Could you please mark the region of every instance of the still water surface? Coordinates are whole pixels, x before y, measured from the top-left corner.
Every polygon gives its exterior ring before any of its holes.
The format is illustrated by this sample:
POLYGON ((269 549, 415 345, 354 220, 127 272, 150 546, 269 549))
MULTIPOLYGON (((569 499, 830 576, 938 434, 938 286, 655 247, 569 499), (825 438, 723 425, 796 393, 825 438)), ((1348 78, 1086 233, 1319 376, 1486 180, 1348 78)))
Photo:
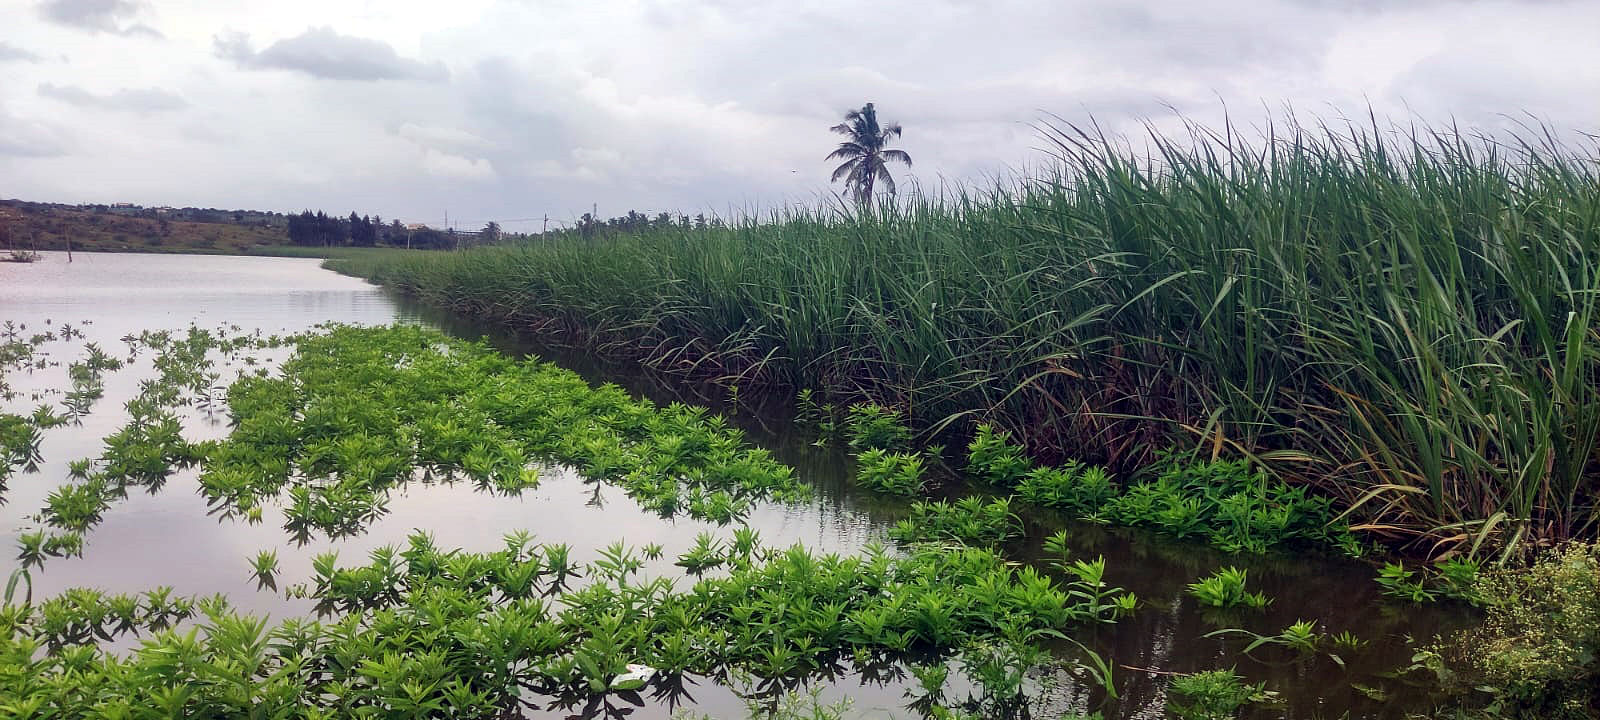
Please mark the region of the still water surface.
MULTIPOLYGON (((40 402, 32 396, 68 385, 65 365, 81 357, 85 341, 124 356, 123 336, 149 330, 183 331, 192 326, 284 334, 331 322, 370 325, 418 321, 470 339, 482 337, 513 354, 535 353, 575 370, 594 383, 611 382, 658 401, 682 399, 734 412, 736 421, 819 490, 808 504, 760 504, 747 520, 770 545, 804 544, 812 549, 851 552, 885 537, 888 526, 904 515, 903 504, 861 492, 849 484, 849 459, 787 429, 782 408, 727 407, 719 395, 675 384, 410 304, 360 280, 325 271, 311 259, 117 254, 47 254, 34 265, 0 264, 0 320, 27 326, 27 334, 71 325, 86 336, 41 347, 59 366, 12 374, 4 378, 21 396, 0 405, 0 411, 27 412, 40 402)), ((1109 581, 1139 594, 1143 604, 1132 617, 1080 638, 1117 664, 1121 701, 1100 707, 1108 718, 1161 718, 1170 673, 1232 667, 1280 694, 1281 703, 1256 710, 1251 717, 1399 717, 1416 697, 1381 676, 1410 659, 1405 636, 1427 637, 1461 620, 1449 614, 1387 604, 1379 598, 1368 567, 1340 559, 1300 556, 1228 557, 1200 545, 1172 543, 1141 533, 1034 515, 1028 518, 1035 541, 1057 527, 1068 527, 1075 550, 1106 556, 1109 581), (1316 620, 1330 633, 1348 629, 1371 642, 1362 652, 1342 653, 1345 666, 1264 652, 1240 657, 1240 641, 1203 636, 1231 625, 1270 634, 1299 619, 1316 620), (1185 584, 1228 563, 1249 568, 1251 584, 1276 599, 1266 613, 1241 617, 1209 616, 1184 593, 1185 584), (1384 688, 1385 701, 1374 700, 1356 686, 1384 688)), ((181 594, 225 593, 238 608, 279 617, 309 613, 309 607, 255 586, 247 560, 261 550, 277 550, 283 584, 307 579, 313 554, 336 550, 344 564, 362 561, 368 551, 424 529, 442 546, 492 551, 509 531, 528 530, 541 542, 570 544, 581 561, 611 542, 664 545, 666 555, 651 571, 677 575, 670 563, 703 530, 725 537, 730 530, 687 518, 668 520, 642 510, 619 490, 586 484, 570 472, 552 467, 537 489, 512 498, 476 493, 469 485, 409 484, 390 499, 389 512, 357 537, 295 545, 281 528, 281 515, 256 525, 210 516, 190 470, 176 474, 157 492, 132 491, 87 535, 83 557, 54 559, 32 574, 36 597, 81 585, 128 593, 168 584, 181 594)), ((52 488, 67 480, 67 462, 98 455, 102 439, 127 421, 122 406, 153 373, 146 358, 105 376, 105 395, 81 424, 46 430, 39 473, 13 475, 0 508, 0 575, 10 575, 17 534, 36 527, 35 517, 52 488)), ((823 698, 851 697, 856 716, 907 715, 904 683, 847 676, 824 683, 823 698)), ((689 689, 692 709, 718 716, 743 715, 744 703, 732 689, 705 684, 689 689)), ((1048 705, 1063 710, 1099 707, 1100 691, 1063 676, 1048 705)), ((226 414, 220 409, 190 408, 184 418, 186 436, 195 439, 226 435, 226 414)), ((628 717, 668 717, 674 708, 648 700, 628 717)), ((1009 549, 1020 560, 1038 557, 1040 548, 1030 543, 1009 549)), ((568 717, 581 707, 550 708, 550 717, 568 717)), ((288 351, 257 353, 264 361, 279 362, 288 351)))

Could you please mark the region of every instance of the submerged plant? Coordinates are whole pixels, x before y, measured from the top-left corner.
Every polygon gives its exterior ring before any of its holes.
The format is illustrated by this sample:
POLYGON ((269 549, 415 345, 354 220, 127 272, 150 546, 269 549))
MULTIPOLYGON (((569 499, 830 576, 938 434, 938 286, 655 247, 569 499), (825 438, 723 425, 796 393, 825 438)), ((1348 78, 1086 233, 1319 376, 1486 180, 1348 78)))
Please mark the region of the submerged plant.
POLYGON ((1338 665, 1343 666, 1344 661, 1342 657, 1327 650, 1324 646, 1332 643, 1327 633, 1319 631, 1315 623, 1311 621, 1300 620, 1284 628, 1280 633, 1272 635, 1264 635, 1237 628, 1227 628, 1207 633, 1205 637, 1232 635, 1242 635, 1252 640, 1243 649, 1241 653, 1248 654, 1262 647, 1278 647, 1290 650, 1302 657, 1309 657, 1323 652, 1338 665))

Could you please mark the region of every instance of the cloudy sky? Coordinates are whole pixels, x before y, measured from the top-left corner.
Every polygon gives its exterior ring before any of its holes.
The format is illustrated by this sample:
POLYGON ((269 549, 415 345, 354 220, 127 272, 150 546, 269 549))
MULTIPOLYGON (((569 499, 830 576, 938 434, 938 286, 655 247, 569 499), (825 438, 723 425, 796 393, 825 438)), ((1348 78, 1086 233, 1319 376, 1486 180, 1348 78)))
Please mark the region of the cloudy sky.
POLYGON ((571 219, 597 203, 603 217, 636 210, 716 211, 811 201, 827 190, 829 127, 850 107, 874 100, 885 119, 901 121, 918 182, 980 181, 1041 160, 1036 125, 1047 113, 1133 131, 1143 117, 1170 124, 1173 110, 1213 123, 1226 107, 1235 119, 1290 105, 1302 114, 1365 113, 1368 104, 1387 118, 1450 120, 1490 129, 1507 125, 1506 113, 1528 113, 1568 131, 1600 131, 1600 2, 1395 0, 878 0, 874 2, 697 0, 0 0, 0 196, 35 200, 373 212, 407 221, 475 225, 494 218, 514 230, 538 226, 520 218, 571 219))

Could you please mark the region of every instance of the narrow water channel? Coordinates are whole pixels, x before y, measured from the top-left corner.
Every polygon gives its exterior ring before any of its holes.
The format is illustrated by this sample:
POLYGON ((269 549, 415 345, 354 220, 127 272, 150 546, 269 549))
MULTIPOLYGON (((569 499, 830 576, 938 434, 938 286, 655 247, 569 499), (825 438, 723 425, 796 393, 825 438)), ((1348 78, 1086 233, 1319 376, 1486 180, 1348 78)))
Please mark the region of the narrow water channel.
MULTIPOLYGON (((682 400, 728 412, 743 429, 818 490, 806 504, 760 504, 747 519, 769 545, 803 544, 812 549, 850 553, 886 537, 886 529, 905 514, 907 504, 854 488, 849 457, 791 429, 782 398, 746 398, 734 406, 715 389, 687 386, 412 304, 371 285, 324 270, 315 259, 109 254, 48 254, 32 265, 0 264, 0 320, 25 336, 69 326, 83 337, 44 343, 45 367, 10 372, 4 379, 16 396, 0 404, 0 411, 26 413, 68 384, 66 368, 92 342, 113 355, 126 354, 122 337, 148 330, 225 329, 231 332, 295 333, 329 322, 369 325, 416 321, 468 339, 483 337, 508 354, 535 354, 576 371, 592 383, 610 382, 657 401, 682 400)), ((1462 620, 1448 612, 1387 603, 1379 597, 1369 566, 1343 559, 1309 555, 1226 556, 1200 543, 1174 543, 1145 533, 1029 514, 1030 540, 1008 550, 1024 563, 1040 557, 1039 539, 1067 527, 1075 552, 1106 557, 1109 581, 1138 594, 1142 605, 1131 617, 1079 638, 1116 665, 1120 700, 1103 704, 1103 691, 1063 674, 1046 707, 1056 711, 1099 709, 1109 718, 1162 718, 1169 674, 1230 667, 1279 694, 1280 702, 1254 709, 1250 718, 1401 717, 1419 698, 1385 675, 1409 662, 1408 637, 1426 638, 1462 620), (1240 639, 1205 635, 1233 626, 1269 635, 1298 620, 1313 620, 1327 632, 1351 631, 1369 643, 1359 651, 1306 659, 1265 649, 1244 657, 1240 639), (1248 568, 1252 587, 1275 599, 1265 613, 1238 617, 1207 614, 1184 593, 1186 584, 1227 564, 1248 568)), ((261 550, 276 549, 287 583, 308 577, 312 555, 334 550, 348 563, 420 529, 431 533, 440 546, 482 551, 499 547, 505 533, 527 529, 541 542, 570 544, 579 560, 613 541, 662 545, 672 559, 704 531, 726 536, 729 529, 685 518, 666 520, 642 509, 617 489, 587 483, 560 468, 548 468, 539 487, 516 498, 479 493, 466 484, 410 484, 392 498, 388 512, 355 537, 296 544, 282 529, 281 515, 256 524, 213 516, 197 489, 195 470, 177 473, 155 492, 137 491, 108 511, 86 539, 83 557, 53 559, 32 573, 33 593, 40 598, 80 585, 127 593, 166 584, 182 595, 226 594, 237 608, 279 617, 310 613, 309 607, 253 582, 247 560, 261 550)), ((98 455, 103 438, 126 421, 123 405, 154 372, 145 357, 105 377, 105 394, 81 423, 46 431, 39 471, 12 476, 0 504, 0 541, 14 549, 18 535, 38 526, 36 516, 52 489, 67 479, 68 462, 98 455)), ((685 707, 718 717, 743 716, 742 690, 700 683, 671 701, 646 697, 644 707, 553 707, 548 716, 627 714, 634 718, 664 718, 685 707)), ((865 679, 852 675, 821 681, 824 699, 851 697, 856 717, 906 716, 905 678, 865 679)), ((221 437, 228 432, 223 405, 187 409, 184 432, 192 439, 221 437)), ((660 574, 679 574, 667 559, 649 569, 660 574)), ((17 563, 6 549, 0 575, 8 575, 17 563)), ((262 362, 280 362, 287 349, 258 355, 262 362)), ((224 386, 239 367, 217 368, 224 386)))

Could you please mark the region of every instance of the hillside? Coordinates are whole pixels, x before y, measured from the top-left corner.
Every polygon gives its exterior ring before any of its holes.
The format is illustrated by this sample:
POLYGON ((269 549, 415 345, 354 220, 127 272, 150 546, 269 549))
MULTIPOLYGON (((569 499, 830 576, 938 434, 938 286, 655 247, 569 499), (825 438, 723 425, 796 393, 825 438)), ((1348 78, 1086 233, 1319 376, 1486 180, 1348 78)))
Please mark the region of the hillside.
POLYGON ((287 215, 269 212, 194 208, 152 208, 122 205, 71 205, 0 199, 0 249, 66 250, 70 239, 71 250, 86 251, 179 252, 242 253, 261 246, 285 245, 287 238, 287 215))

